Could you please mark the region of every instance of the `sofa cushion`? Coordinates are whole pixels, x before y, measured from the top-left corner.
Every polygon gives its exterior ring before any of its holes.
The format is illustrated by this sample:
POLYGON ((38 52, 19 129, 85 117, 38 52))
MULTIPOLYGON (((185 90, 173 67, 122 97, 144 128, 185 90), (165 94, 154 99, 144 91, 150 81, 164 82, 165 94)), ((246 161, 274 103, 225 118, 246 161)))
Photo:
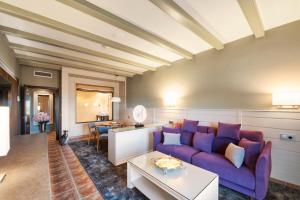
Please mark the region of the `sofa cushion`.
POLYGON ((229 161, 222 155, 214 153, 209 154, 205 152, 199 152, 192 157, 192 164, 218 174, 221 178, 231 182, 235 183, 251 190, 254 190, 255 186, 255 179, 254 172, 243 165, 239 168, 237 168, 229 161))
POLYGON ((192 156, 199 152, 198 150, 190 146, 186 145, 180 145, 182 146, 178 146, 174 148, 174 151, 171 155, 177 158, 186 162, 191 163, 192 159, 192 156))
POLYGON ((245 159, 244 161, 246 166, 254 171, 256 163, 258 157, 260 153, 261 144, 260 142, 256 142, 248 140, 244 138, 240 140, 239 145, 239 146, 244 148, 245 150, 245 159))
POLYGON ((240 130, 241 124, 232 124, 220 123, 219 121, 218 126, 217 138, 218 137, 222 137, 231 138, 236 140, 240 140, 240 130))
POLYGON ((182 129, 178 128, 177 128, 163 127, 165 126, 162 127, 162 132, 173 133, 180 133, 180 130, 182 129))
POLYGON ((227 147, 230 143, 237 144, 238 144, 238 141, 230 138, 216 137, 214 138, 213 147, 213 152, 219 153, 223 155, 225 154, 225 151, 227 147))
POLYGON ((184 131, 186 130, 181 130, 181 136, 180 138, 181 144, 192 146, 192 144, 194 132, 184 131))
POLYGON ((231 143, 227 146, 225 153, 225 156, 228 160, 232 162, 232 163, 235 167, 240 168, 242 165, 244 161, 245 153, 245 149, 242 147, 235 145, 231 143))
POLYGON ((171 133, 163 132, 164 138, 163 144, 166 145, 181 145, 180 140, 180 134, 175 133, 171 133))
POLYGON ((204 133, 208 133, 208 128, 210 127, 206 126, 197 126, 197 132, 204 133))
POLYGON ((212 146, 214 138, 214 134, 212 133, 203 133, 197 132, 194 134, 193 141, 193 147, 198 150, 201 151, 208 152, 206 153, 211 153, 212 151, 212 146))
POLYGON ((157 143, 156 150, 168 155, 173 155, 174 149, 179 145, 164 145, 161 143, 159 144, 158 145, 157 143))
POLYGON ((195 133, 197 130, 197 126, 199 122, 200 121, 190 120, 184 119, 183 124, 181 129, 185 131, 195 133))
POLYGON ((191 163, 192 156, 195 154, 199 152, 200 151, 198 151, 192 147, 187 145, 179 145, 181 146, 175 145, 167 145, 159 144, 156 146, 156 150, 168 155, 170 155, 177 158, 189 163, 191 163))

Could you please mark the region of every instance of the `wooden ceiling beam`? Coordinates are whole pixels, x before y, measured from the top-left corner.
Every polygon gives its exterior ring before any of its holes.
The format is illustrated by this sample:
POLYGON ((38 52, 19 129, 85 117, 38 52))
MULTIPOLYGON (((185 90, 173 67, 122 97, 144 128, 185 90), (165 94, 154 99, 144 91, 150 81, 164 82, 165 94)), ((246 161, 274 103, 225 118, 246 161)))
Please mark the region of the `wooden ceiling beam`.
POLYGON ((154 71, 157 69, 154 67, 150 66, 139 63, 129 60, 118 57, 108 54, 103 53, 79 46, 67 43, 57 40, 46 37, 31 33, 16 29, 0 25, 0 32, 4 33, 5 34, 14 36, 46 44, 51 45, 70 50, 95 56, 106 59, 122 63, 131 65, 142 68, 148 70, 154 71))
POLYGON ((122 51, 138 56, 142 57, 151 61, 159 63, 163 65, 170 65, 170 62, 162 58, 158 57, 137 49, 128 46, 114 41, 103 37, 99 35, 91 33, 75 27, 66 24, 40 15, 9 4, 0 1, 0 11, 13 16, 29 21, 60 31, 79 37, 113 48, 122 51))
POLYGON ((108 64, 102 63, 95 61, 90 60, 78 57, 72 56, 65 54, 59 53, 52 51, 47 50, 39 48, 32 47, 19 44, 11 43, 9 44, 10 48, 38 54, 40 54, 55 57, 73 61, 84 63, 92 65, 99 67, 116 70, 124 71, 133 73, 137 74, 141 74, 144 72, 129 69, 119 68, 119 67, 108 64))
POLYGON ((258 9, 255 0, 238 0, 238 2, 242 11, 243 11, 245 17, 248 22, 249 25, 256 38, 264 37, 265 33, 262 21, 260 17, 258 9))
POLYGON ((109 12, 104 9, 93 4, 85 0, 56 0, 73 8, 85 13, 111 25, 119 28, 127 32, 143 39, 161 47, 166 49, 187 59, 192 59, 193 54, 184 49, 165 39, 159 36, 149 32, 130 22, 125 20, 124 19, 109 12))
POLYGON ((78 64, 69 63, 55 60, 53 60, 42 58, 31 56, 20 54, 17 53, 15 54, 18 59, 20 59, 28 61, 33 61, 42 62, 44 63, 58 65, 62 67, 64 66, 67 67, 81 69, 88 70, 92 71, 105 73, 109 74, 118 75, 129 77, 131 77, 136 74, 128 72, 123 72, 119 70, 114 70, 96 67, 91 67, 78 64))
POLYGON ((150 0, 151 2, 167 14, 174 19, 179 23, 184 26, 195 34, 200 38, 209 44, 216 49, 219 50, 224 48, 224 46, 222 42, 212 34, 202 25, 196 20, 188 13, 182 8, 178 5, 172 0, 150 0))
POLYGON ((60 65, 45 63, 43 62, 33 61, 22 59, 18 59, 18 63, 23 66, 34 67, 49 69, 61 70, 61 66, 60 65))

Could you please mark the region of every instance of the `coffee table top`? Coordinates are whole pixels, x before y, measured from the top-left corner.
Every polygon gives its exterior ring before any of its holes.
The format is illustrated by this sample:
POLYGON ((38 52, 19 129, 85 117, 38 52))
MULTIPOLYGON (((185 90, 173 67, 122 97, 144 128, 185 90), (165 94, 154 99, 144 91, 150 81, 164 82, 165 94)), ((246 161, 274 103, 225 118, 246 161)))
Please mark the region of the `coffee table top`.
POLYGON ((170 171, 164 176, 163 171, 155 166, 153 160, 157 158, 163 157, 168 155, 155 151, 128 160, 129 163, 145 173, 159 183, 164 185, 178 193, 188 199, 193 199, 197 197, 214 179, 218 177, 218 175, 208 171, 185 162, 182 163, 185 168, 172 171, 170 171))

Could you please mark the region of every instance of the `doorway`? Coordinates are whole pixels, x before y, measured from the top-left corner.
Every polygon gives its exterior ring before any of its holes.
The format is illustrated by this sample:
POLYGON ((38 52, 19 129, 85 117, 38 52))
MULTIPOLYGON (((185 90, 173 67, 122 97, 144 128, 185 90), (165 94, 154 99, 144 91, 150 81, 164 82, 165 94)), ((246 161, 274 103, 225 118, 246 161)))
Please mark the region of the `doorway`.
POLYGON ((37 134, 43 132, 47 133, 53 131, 57 131, 59 123, 59 94, 58 89, 54 88, 41 87, 33 86, 29 86, 25 85, 22 89, 22 107, 23 113, 22 128, 23 134, 37 134))

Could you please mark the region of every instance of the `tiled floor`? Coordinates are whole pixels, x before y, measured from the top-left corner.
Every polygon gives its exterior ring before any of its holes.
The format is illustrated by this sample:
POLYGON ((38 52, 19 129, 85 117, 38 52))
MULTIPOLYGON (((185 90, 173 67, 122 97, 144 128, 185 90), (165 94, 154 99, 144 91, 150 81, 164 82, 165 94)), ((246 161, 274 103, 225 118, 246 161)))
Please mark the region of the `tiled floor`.
POLYGON ((97 190, 94 184, 81 165, 77 158, 74 154, 71 148, 68 145, 61 147, 55 139, 55 134, 51 132, 48 136, 48 147, 49 165, 51 184, 51 198, 54 200, 75 200, 79 199, 88 200, 102 200, 103 198, 97 190))

